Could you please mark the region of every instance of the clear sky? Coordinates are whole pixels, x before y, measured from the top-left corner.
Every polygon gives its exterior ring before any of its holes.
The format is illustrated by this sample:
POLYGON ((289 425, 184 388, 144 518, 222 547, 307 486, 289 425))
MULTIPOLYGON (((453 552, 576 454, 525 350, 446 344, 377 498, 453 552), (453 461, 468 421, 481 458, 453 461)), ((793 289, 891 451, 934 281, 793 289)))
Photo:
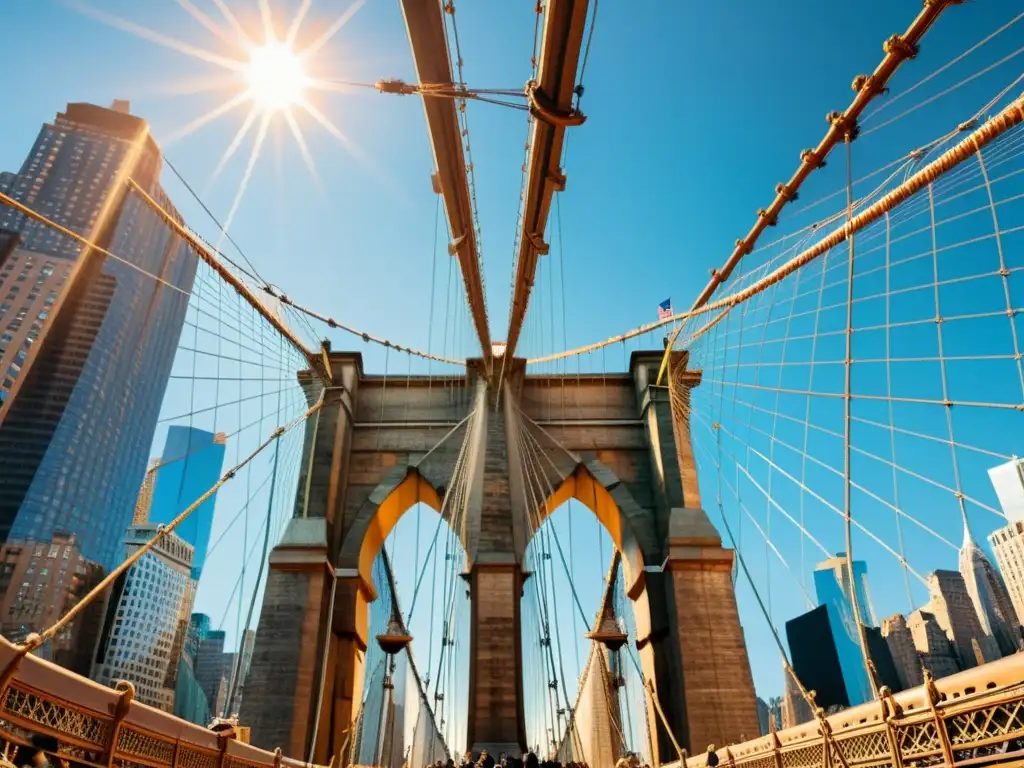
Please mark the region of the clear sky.
MULTIPOLYGON (((542 269, 537 303, 558 319, 541 330, 535 317, 521 352, 538 353, 601 339, 656 319, 656 305, 668 296, 682 310, 753 222, 754 210, 768 204, 775 183, 789 178, 801 149, 815 145, 825 130, 825 113, 848 105, 852 76, 875 68, 884 38, 904 29, 920 7, 918 0, 865 0, 853 6, 812 0, 606 3, 600 5, 582 101, 587 123, 570 131, 565 168, 569 182, 559 201, 562 234, 542 269), (549 282, 563 268, 565 284, 549 282)), ((436 202, 429 183, 433 162, 419 100, 356 90, 313 95, 313 101, 356 148, 353 153, 312 118, 299 119, 318 173, 315 181, 282 120, 276 120, 230 231, 259 272, 299 302, 399 343, 459 357, 474 353, 466 317, 446 301, 444 234, 435 249, 436 202)), ((17 170, 41 125, 68 101, 131 100, 133 112, 148 119, 167 156, 222 220, 230 211, 254 137, 251 132, 215 181, 212 173, 246 115, 246 105, 170 144, 163 141, 237 91, 194 92, 196 84, 225 76, 224 70, 114 28, 58 0, 12 0, 2 8, 6 59, 19 65, 0 113, 0 169, 17 170)), ((493 339, 504 337, 526 123, 522 112, 474 102, 468 109, 483 243, 481 250, 493 339)), ((456 14, 468 84, 485 88, 519 88, 529 77, 534 17, 532 0, 474 3, 462 0, 456 14)), ((310 66, 310 75, 360 83, 390 77, 415 80, 401 10, 394 0, 369 0, 323 48, 310 66)), ((856 161, 872 169, 956 125, 1021 72, 1016 58, 877 134, 856 161)), ((1024 10, 1021 0, 989 0, 951 8, 930 33, 920 56, 897 74, 892 91, 898 93, 1024 10)), ((96 0, 98 9, 222 55, 231 51, 176 3, 96 0)), ((782 692, 778 661, 749 593, 740 595, 758 690, 765 698, 782 692)), ((1014 28, 904 102, 911 106, 1020 48, 1022 29, 1014 28)), ((410 363, 333 332, 335 347, 363 349, 369 370, 406 373, 410 363)), ((314 0, 299 43, 313 39, 349 6, 336 0, 314 0)), ((165 177, 165 185, 190 225, 214 241, 217 233, 179 184, 165 177)), ((254 37, 259 29, 257 3, 227 0, 254 37)), ((946 551, 922 545, 927 568, 954 567, 946 551)), ((621 351, 586 359, 586 368, 621 368, 621 351)), ((298 1, 271 3, 282 31, 298 1)), ((810 188, 806 200, 834 190, 840 175, 810 188)), ((592 615, 601 593, 588 585, 583 608, 592 615)), ((225 26, 210 0, 193 1, 225 26)), ((713 491, 705 488, 705 506, 711 512, 713 491)))

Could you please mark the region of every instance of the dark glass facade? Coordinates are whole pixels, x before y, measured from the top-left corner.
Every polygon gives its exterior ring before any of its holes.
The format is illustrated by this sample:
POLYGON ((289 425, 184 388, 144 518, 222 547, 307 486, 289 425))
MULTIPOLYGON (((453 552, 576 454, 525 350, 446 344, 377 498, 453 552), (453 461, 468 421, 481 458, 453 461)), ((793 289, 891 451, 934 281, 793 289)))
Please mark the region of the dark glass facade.
POLYGON ((175 687, 174 712, 176 716, 205 727, 209 724, 211 717, 211 710, 204 691, 196 675, 199 649, 210 630, 210 618, 204 614, 192 614, 188 624, 184 645, 178 664, 175 687))
MULTIPOLYGON (((151 507, 149 511, 149 520, 154 523, 168 524, 213 486, 221 476, 226 447, 226 436, 222 433, 214 433, 186 426, 170 426, 168 431, 160 463, 155 467, 151 507)), ((195 509, 175 531, 180 537, 193 546, 192 579, 199 580, 210 541, 216 498, 216 493, 195 509)))
POLYGON ((805 688, 816 692, 816 703, 823 708, 836 707, 848 707, 850 703, 834 638, 834 630, 830 622, 830 611, 823 605, 786 622, 786 635, 790 650, 792 669, 805 688))
POLYGON ((874 624, 867 579, 867 567, 863 561, 853 560, 853 583, 857 591, 857 602, 860 612, 860 622, 855 619, 848 566, 844 553, 839 553, 834 557, 818 565, 813 573, 817 603, 827 609, 833 636, 834 646, 838 655, 847 694, 852 706, 872 700, 873 695, 867 671, 864 664, 859 637, 860 625, 869 626, 874 624))

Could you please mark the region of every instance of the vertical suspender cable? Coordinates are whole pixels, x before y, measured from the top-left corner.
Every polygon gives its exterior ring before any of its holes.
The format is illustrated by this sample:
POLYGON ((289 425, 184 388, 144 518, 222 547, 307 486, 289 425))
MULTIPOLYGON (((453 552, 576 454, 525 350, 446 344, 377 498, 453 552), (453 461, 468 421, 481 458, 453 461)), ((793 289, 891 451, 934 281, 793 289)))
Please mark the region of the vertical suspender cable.
MULTIPOLYGON (((878 690, 867 646, 865 630, 860 607, 852 550, 851 467, 851 408, 853 308, 855 251, 855 233, 851 230, 848 235, 848 256, 844 377, 844 513, 847 578, 849 582, 850 597, 859 644, 873 698, 878 698, 878 690)), ((852 136, 848 129, 845 139, 847 174, 847 224, 853 219, 853 196, 851 144, 852 136)))

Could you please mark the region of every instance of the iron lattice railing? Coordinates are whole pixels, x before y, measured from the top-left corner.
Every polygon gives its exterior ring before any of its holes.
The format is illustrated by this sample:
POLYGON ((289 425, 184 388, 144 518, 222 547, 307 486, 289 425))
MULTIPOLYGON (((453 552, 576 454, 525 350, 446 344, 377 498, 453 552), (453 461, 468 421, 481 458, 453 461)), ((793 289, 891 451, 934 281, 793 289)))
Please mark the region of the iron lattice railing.
MULTIPOLYGON (((884 766, 899 768, 939 765, 987 765, 1024 760, 1024 652, 1014 656, 832 715, 718 751, 721 768, 872 768, 884 766)), ((60 746, 58 755, 78 765, 111 768, 320 768, 236 741, 130 699, 130 693, 109 689, 28 654, 19 661, 15 647, 0 637, 0 670, 7 670, 0 693, 0 739, 11 747, 28 747, 32 733, 53 736, 60 746)), ((707 768, 706 755, 685 757, 679 762, 669 764, 669 768, 707 768)))
POLYGON ((29 755, 14 755, 14 750, 29 749, 32 734, 52 736, 59 745, 58 758, 65 758, 77 766, 110 768, 321 768, 301 761, 283 757, 280 751, 270 752, 251 746, 132 700, 130 691, 107 688, 31 655, 20 658, 17 649, 5 639, 0 638, 0 670, 6 671, 0 681, 0 741, 4 741, 5 753, 16 764, 27 762, 29 755))
MULTIPOLYGON (((1024 761, 1024 652, 1013 656, 864 704, 820 720, 815 720, 717 751, 720 768, 869 768, 888 766, 900 768, 946 765, 975 766, 1024 761)), ((702 754, 671 764, 672 768, 707 768, 707 756, 702 754)))

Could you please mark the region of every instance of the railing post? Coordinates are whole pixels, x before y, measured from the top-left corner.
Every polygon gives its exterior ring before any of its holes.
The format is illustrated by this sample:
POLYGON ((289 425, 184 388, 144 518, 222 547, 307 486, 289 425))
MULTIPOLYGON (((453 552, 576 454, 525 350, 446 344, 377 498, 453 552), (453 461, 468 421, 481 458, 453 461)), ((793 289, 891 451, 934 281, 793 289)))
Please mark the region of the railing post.
POLYGON ((832 764, 830 744, 830 728, 822 710, 819 706, 815 711, 819 726, 822 738, 823 752, 823 768, 831 768, 832 764))
POLYGON ((117 748, 121 726, 128 713, 135 694, 134 687, 130 682, 121 680, 117 683, 115 688, 120 694, 115 708, 110 730, 110 737, 104 762, 108 768, 112 768, 117 748))
POLYGON ((823 709, 819 708, 815 711, 818 719, 823 739, 823 748, 824 754, 823 763, 826 768, 831 768, 833 763, 832 754, 832 747, 835 747, 835 754, 838 758, 839 762, 843 768, 849 768, 849 764, 836 743, 831 730, 831 726, 824 714, 823 709))
POLYGON ((782 768, 781 751, 781 743, 777 733, 774 720, 774 716, 771 717, 770 724, 770 732, 772 739, 772 751, 774 760, 775 768, 782 768))
POLYGON ((899 747, 896 732, 892 720, 902 714, 898 704, 887 686, 882 686, 879 692, 880 696, 879 703, 889 745, 893 768, 903 768, 902 756, 899 747))
POLYGON ((226 768, 228 760, 227 752, 229 743, 232 740, 229 735, 230 731, 229 732, 217 733, 219 754, 218 757, 218 768, 226 768))
POLYGON ((27 655, 27 652, 19 652, 7 665, 0 673, 0 701, 12 681, 18 669, 23 658, 27 655))
POLYGON ((2 696, 6 691, 18 670, 23 659, 31 652, 42 646, 42 640, 39 634, 35 633, 31 633, 25 639, 23 643, 14 645, 15 655, 0 673, 0 701, 2 701, 2 696))
POLYGON ((943 717, 939 711, 940 695, 929 670, 925 669, 924 673, 925 681, 924 685, 931 712, 935 723, 937 734, 943 753, 945 764, 951 768, 954 764, 953 753, 943 717))

